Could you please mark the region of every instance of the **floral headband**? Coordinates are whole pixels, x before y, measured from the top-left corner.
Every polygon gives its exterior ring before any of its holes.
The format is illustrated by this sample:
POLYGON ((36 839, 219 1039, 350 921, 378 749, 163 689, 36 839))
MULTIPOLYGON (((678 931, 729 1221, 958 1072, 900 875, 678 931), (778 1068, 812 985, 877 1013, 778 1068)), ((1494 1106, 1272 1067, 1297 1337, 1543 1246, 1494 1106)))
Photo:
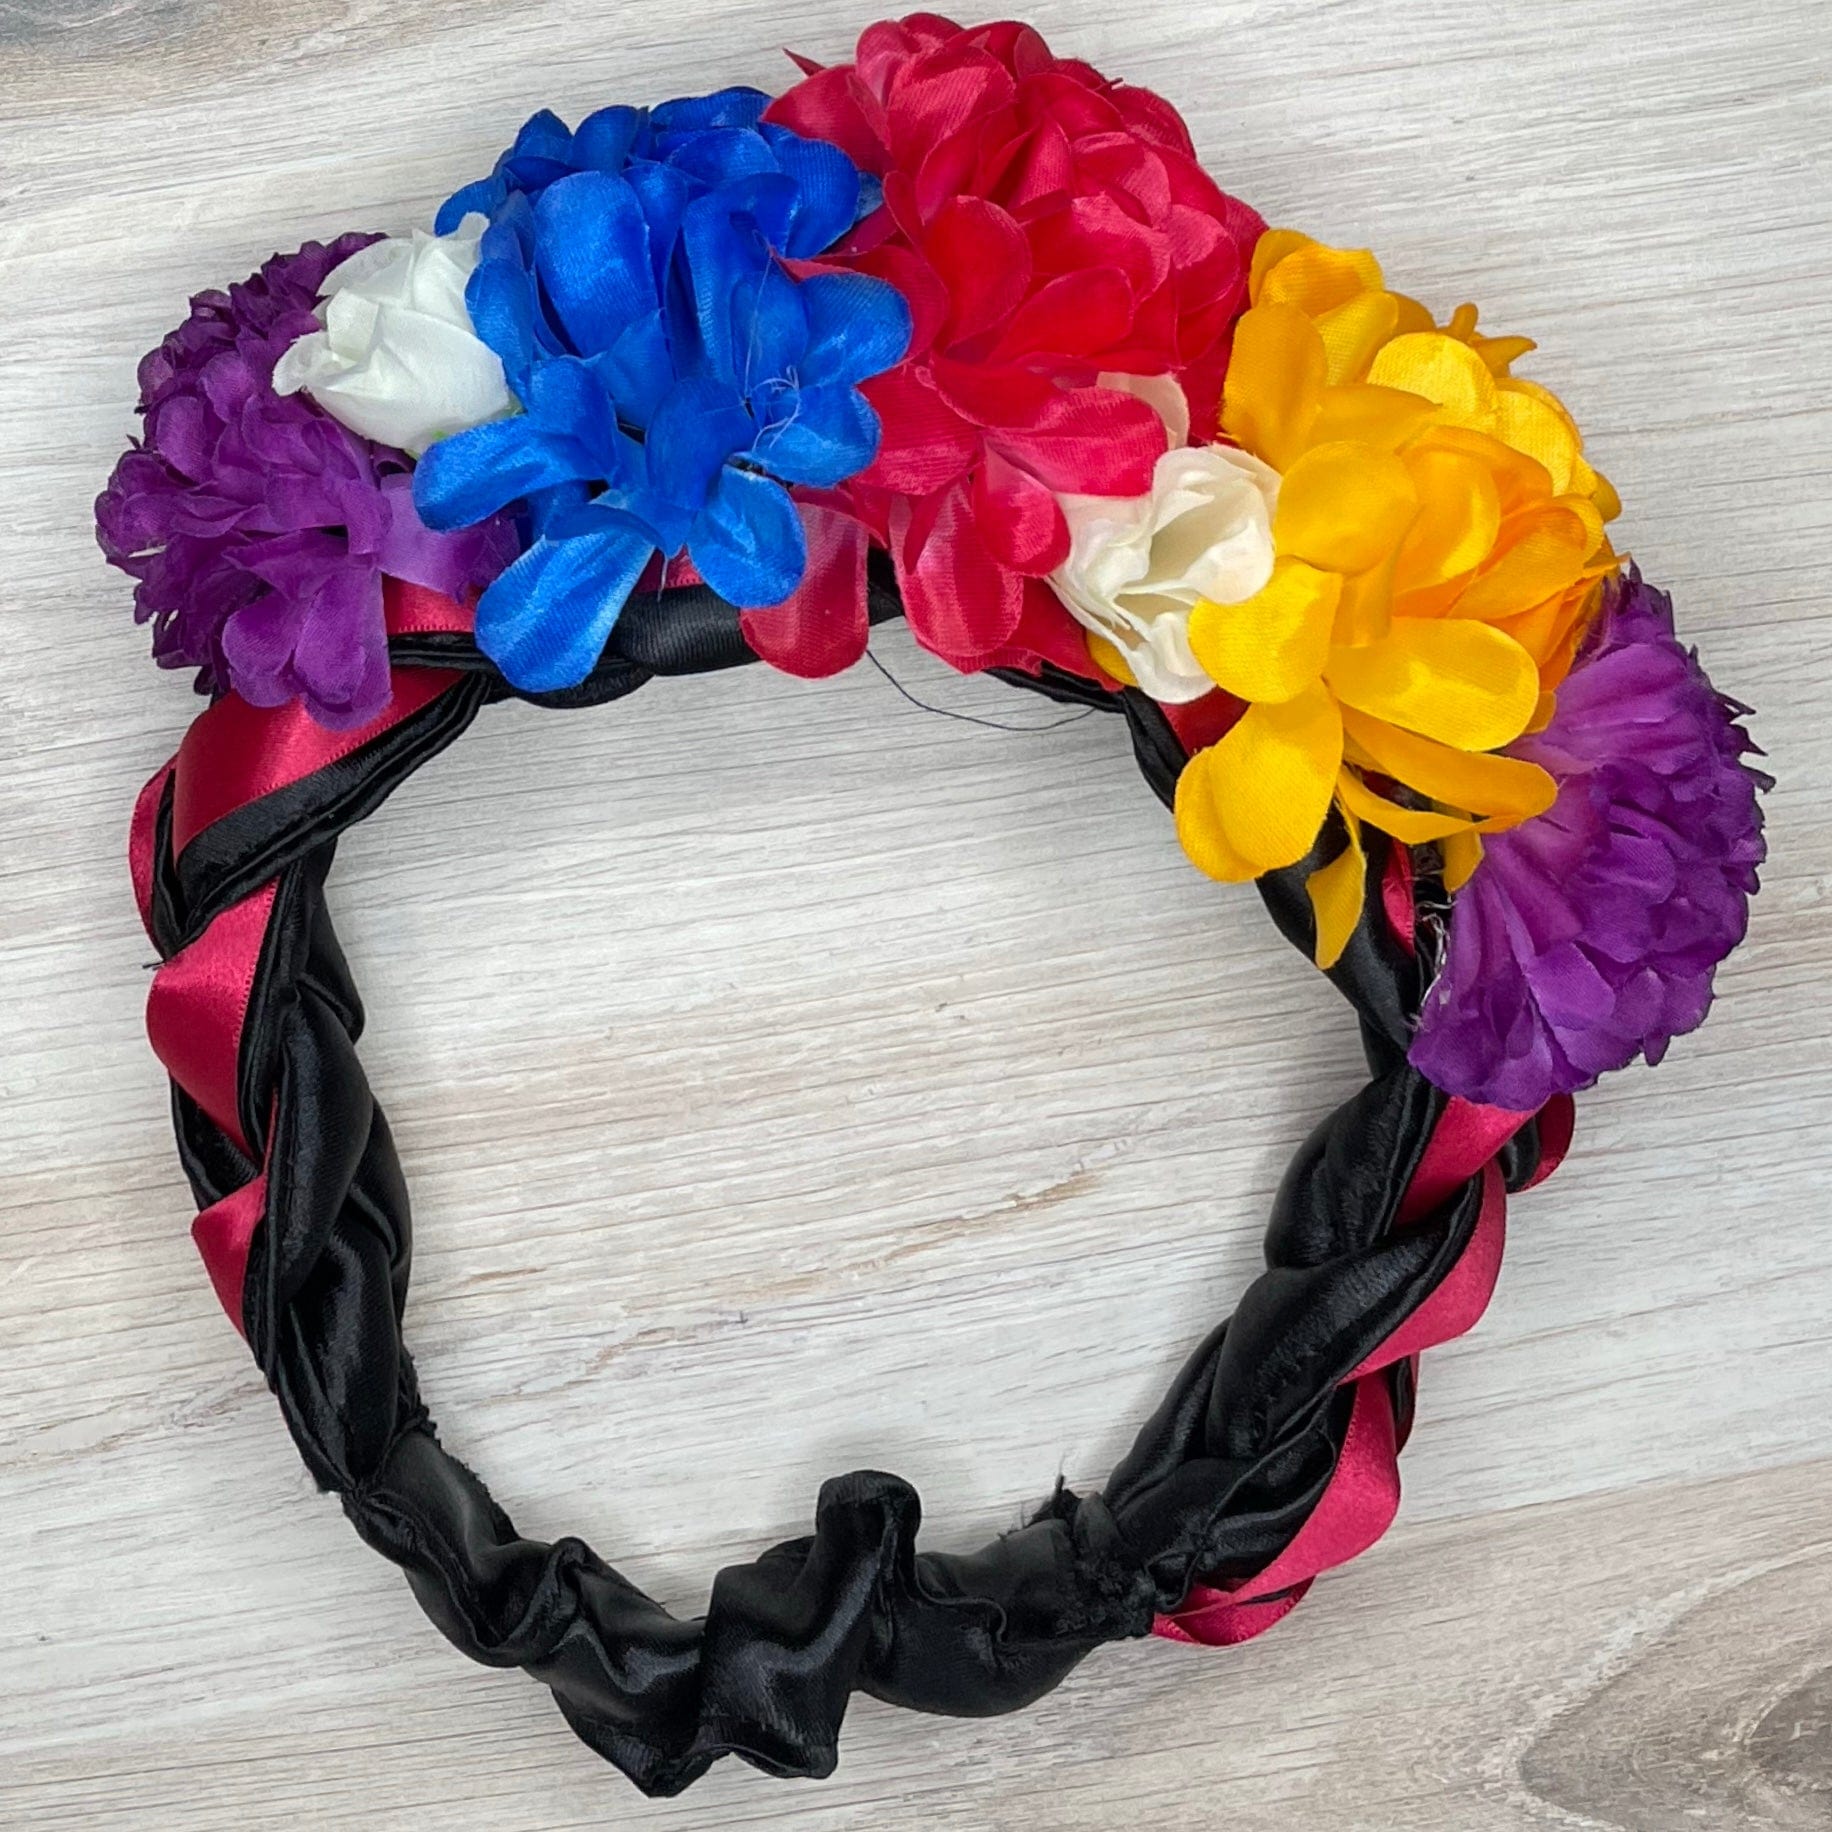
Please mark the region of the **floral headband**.
POLYGON ((1751 741, 1673 630, 1670 607, 1610 541, 1619 505, 1558 398, 1512 371, 1533 346, 1393 292, 1375 258, 1266 225, 1205 175, 1170 104, 1054 54, 1030 27, 911 17, 868 27, 850 64, 814 66, 774 101, 751 89, 526 124, 490 174, 454 193, 428 232, 310 244, 224 292, 207 292, 139 370, 143 428, 96 506, 103 550, 129 574, 161 665, 193 669, 210 703, 138 802, 130 848, 140 908, 161 959, 148 1003, 208 1273, 266 1376, 309 1469, 464 1652, 547 1683, 575 1732, 650 1794, 676 1793, 727 1752, 781 1775, 826 1775, 853 1690, 926 1711, 980 1716, 1026 1706, 1102 1642, 1144 1634, 1224 1646, 1262 1632, 1391 1521, 1422 1350, 1473 1325, 1497 1277, 1506 1195, 1549 1174, 1571 1136, 1571 1093, 1702 1022, 1716 966, 1742 937, 1763 851, 1751 741), (1099 1493, 1058 1490, 1023 1526, 970 1557, 916 1551, 917 1495, 893 1475, 855 1472, 823 1487, 812 1534, 717 1575, 703 1619, 673 1618, 576 1539, 530 1541, 434 1435, 401 1334, 410 1258, 407 1192, 355 1049, 362 1014, 322 890, 338 837, 496 700, 596 705, 648 681, 752 661, 823 677, 863 657, 872 624, 897 615, 947 664, 1119 716, 1193 863, 1214 879, 1256 882, 1281 932, 1329 973, 1359 1016, 1372 1076, 1301 1148, 1276 1198, 1262 1276, 1201 1346, 1099 1493))

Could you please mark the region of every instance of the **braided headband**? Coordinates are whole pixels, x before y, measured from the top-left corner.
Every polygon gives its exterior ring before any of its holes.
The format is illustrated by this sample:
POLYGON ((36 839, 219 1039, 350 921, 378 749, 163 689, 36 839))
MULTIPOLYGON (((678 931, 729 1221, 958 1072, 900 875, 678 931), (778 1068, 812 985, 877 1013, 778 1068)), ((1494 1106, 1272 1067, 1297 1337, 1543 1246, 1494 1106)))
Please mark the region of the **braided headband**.
POLYGON ((1392 1520, 1421 1351, 1472 1326, 1498 1276, 1506 1195, 1546 1176, 1571 1137, 1571 1093, 1702 1021, 1716 965, 1741 938, 1763 848, 1751 741, 1604 530, 1619 508, 1560 401, 1511 369, 1531 347, 1390 291, 1374 258, 1266 226, 1205 176, 1170 105, 1052 54, 1032 29, 915 17, 867 29, 850 64, 814 67, 774 102, 751 90, 527 124, 489 176, 457 192, 428 233, 308 245, 192 310, 140 369, 143 428, 97 505, 103 549, 129 573, 161 664, 193 668, 212 701, 138 801, 130 844, 138 903, 158 953, 147 1027, 168 1073, 199 1248, 311 1471, 463 1651, 547 1683, 576 1733, 649 1793, 675 1793, 731 1751, 774 1774, 826 1775, 850 1693, 962 1716, 1022 1708, 1104 1641, 1145 1634, 1221 1646, 1262 1632, 1392 1520), (411 1241, 400 1166, 355 1051, 363 1014, 323 896, 337 837, 499 699, 598 705, 649 681, 752 661, 822 676, 860 659, 873 624, 897 616, 944 662, 1118 717, 1193 862, 1215 879, 1256 882, 1280 932, 1328 972, 1358 1015, 1372 1077, 1299 1150, 1275 1200, 1262 1274, 1192 1357, 1101 1491, 1057 1490, 1022 1527, 968 1557, 917 1552, 918 1498, 897 1477, 863 1471, 824 1485, 812 1534, 717 1574, 703 1619, 676 1620, 577 1540, 529 1541, 434 1435, 402 1337, 411 1241))

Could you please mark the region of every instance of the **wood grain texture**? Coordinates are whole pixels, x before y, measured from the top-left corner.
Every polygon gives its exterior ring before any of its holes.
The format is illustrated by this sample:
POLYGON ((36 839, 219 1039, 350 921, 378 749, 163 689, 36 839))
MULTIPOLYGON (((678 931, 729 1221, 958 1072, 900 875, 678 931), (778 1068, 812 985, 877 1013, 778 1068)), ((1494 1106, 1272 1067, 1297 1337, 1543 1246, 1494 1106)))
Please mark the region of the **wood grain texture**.
MULTIPOLYGON (((1517 1204, 1501 1293, 1475 1335, 1429 1357, 1400 1528, 1263 1641, 1227 1654, 1140 1644, 1101 1654, 1029 1715, 974 1725, 854 1708, 834 1781, 793 1788, 727 1765, 679 1803, 647 1805, 571 1740, 537 1687, 466 1666, 305 1479, 198 1266, 141 1011, 147 973, 120 857, 129 802, 191 711, 182 686, 153 672, 88 532, 89 504, 127 427, 134 363, 194 291, 314 232, 406 226, 487 161, 525 112, 783 77, 777 44, 839 56, 861 16, 828 0, 580 9, 562 0, 0 0, 0 610, 8 663, 0 693, 0 1824, 23 1827, 1185 1827, 1656 1832, 1832 1826, 1832 1235, 1826 1217, 1832 1040, 1826 549, 1832 532, 1832 16, 1815 0, 1739 10, 1671 0, 1229 0, 1201 7, 1063 0, 1031 8, 1055 42, 1175 98, 1215 172, 1278 219, 1378 249, 1406 289, 1541 339, 1533 370, 1568 398, 1629 506, 1620 529, 1729 690, 1752 702, 1777 775, 1767 887, 1707 1030, 1585 1100, 1577 1149, 1555 1184, 1517 1204)), ((916 711, 872 671, 814 687, 757 672, 652 688, 596 716, 499 709, 344 844, 333 896, 373 1016, 365 1057, 400 1137, 420 1230, 410 1332, 444 1433, 532 1532, 578 1531, 675 1606, 699 1608, 715 1566, 804 1528, 821 1478, 859 1464, 897 1469, 923 1490, 936 1546, 974 1544, 1049 1488, 1099 1480, 1188 1348, 1250 1275, 1270 1190, 1296 1139, 1358 1080, 1353 1040, 1335 995, 1274 939, 1253 898, 1190 873, 1113 730, 944 674, 889 632, 879 653, 923 699, 1023 728, 997 731, 916 711)))

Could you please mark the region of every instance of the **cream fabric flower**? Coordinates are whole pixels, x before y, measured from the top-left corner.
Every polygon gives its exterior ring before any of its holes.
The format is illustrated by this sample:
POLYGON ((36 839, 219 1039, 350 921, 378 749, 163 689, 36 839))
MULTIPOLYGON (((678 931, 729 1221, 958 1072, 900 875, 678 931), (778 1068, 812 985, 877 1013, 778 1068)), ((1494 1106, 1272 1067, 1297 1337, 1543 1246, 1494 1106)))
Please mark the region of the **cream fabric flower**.
POLYGON ((1122 372, 1103 372, 1096 377, 1097 385, 1133 395, 1152 407, 1165 424, 1169 448, 1178 448, 1187 445, 1190 431, 1190 413, 1187 398, 1180 382, 1170 375, 1135 375, 1122 372))
POLYGON ((1271 578, 1274 558, 1272 527, 1279 475, 1261 460, 1232 447, 1173 447, 1157 460, 1150 493, 1133 499, 1064 495, 1060 500, 1071 534, 1071 552, 1049 581, 1077 622, 1115 646, 1144 691, 1163 703, 1194 701, 1215 687, 1190 650, 1188 627, 1191 610, 1200 599, 1233 604, 1253 597, 1271 578))
POLYGON ((437 440, 519 410, 497 357, 474 333, 465 303, 465 285, 476 266, 487 217, 472 212, 447 236, 416 232, 409 238, 385 238, 357 252, 326 276, 318 313, 325 329, 301 337, 284 352, 274 371, 274 388, 283 395, 303 390, 352 432, 416 456, 437 440))

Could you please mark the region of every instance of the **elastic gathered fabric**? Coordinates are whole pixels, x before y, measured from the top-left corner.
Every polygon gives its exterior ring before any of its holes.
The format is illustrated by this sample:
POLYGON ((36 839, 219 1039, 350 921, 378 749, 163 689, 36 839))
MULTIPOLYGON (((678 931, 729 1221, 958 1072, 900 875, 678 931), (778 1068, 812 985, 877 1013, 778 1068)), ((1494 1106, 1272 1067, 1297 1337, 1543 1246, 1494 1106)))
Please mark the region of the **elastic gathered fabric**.
MULTIPOLYGON (((1084 1496, 1060 1486, 1021 1527, 968 1556, 918 1551, 918 1495, 894 1474, 855 1471, 821 1487, 812 1533, 717 1574, 703 1619, 674 1618, 575 1537, 548 1544, 522 1537, 479 1479, 440 1445, 401 1333, 412 1256, 408 1198, 387 1126, 356 1055, 363 1014, 323 893, 338 836, 509 690, 470 641, 467 614, 446 599, 390 586, 395 697, 383 718, 356 734, 325 734, 295 708, 264 712, 227 699, 208 709, 140 798, 130 848, 141 909, 162 961, 149 1002, 149 1033, 170 1074, 180 1155, 201 1210, 193 1231, 219 1293, 265 1374, 306 1465, 368 1543, 401 1567, 430 1618, 474 1660, 524 1670, 550 1687, 570 1726, 649 1795, 677 1794, 726 1753, 782 1776, 826 1776, 853 1691, 928 1712, 980 1717, 1029 1705, 1104 1642, 1145 1635, 1223 1644, 1247 1638, 1289 1611, 1315 1575, 1377 1537, 1398 1501, 1393 1461, 1412 1424, 1417 1352, 1475 1321, 1498 1267, 1503 1193, 1537 1180, 1562 1151, 1570 1110, 1508 1115, 1448 1100, 1405 1062, 1406 1039, 1432 970, 1442 911, 1436 888, 1374 855, 1363 924, 1331 976, 1358 1014, 1371 1080, 1318 1126, 1293 1159, 1272 1208, 1264 1271, 1188 1361, 1106 1485, 1084 1496)), ((751 660, 735 610, 698 585, 633 600, 594 675, 550 705, 601 704, 659 675, 701 672, 751 660)), ((1049 669, 1011 684, 1123 716, 1146 781, 1168 805, 1186 753, 1154 702, 1049 669)), ((1304 881, 1314 859, 1260 881, 1276 925, 1301 950, 1313 940, 1304 881)), ((898 615, 894 587, 873 576, 873 621, 898 615)))

